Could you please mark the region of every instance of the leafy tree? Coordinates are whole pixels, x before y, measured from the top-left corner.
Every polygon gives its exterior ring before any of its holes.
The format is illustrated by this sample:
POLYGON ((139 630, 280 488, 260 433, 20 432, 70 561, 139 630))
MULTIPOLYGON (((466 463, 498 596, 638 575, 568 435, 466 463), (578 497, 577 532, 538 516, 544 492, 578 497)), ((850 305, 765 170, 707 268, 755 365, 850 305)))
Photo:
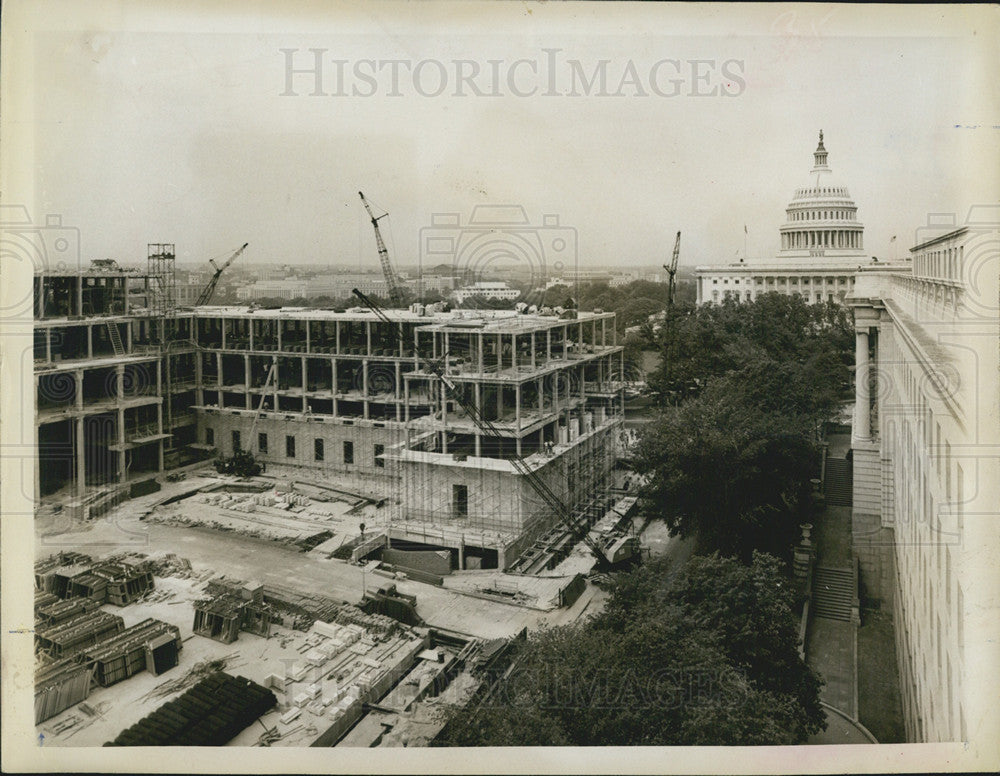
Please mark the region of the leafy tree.
POLYGON ((754 548, 765 549, 783 557, 794 542, 808 499, 809 480, 815 468, 816 449, 810 426, 802 418, 746 400, 743 384, 735 377, 711 379, 701 395, 665 410, 659 419, 648 426, 640 441, 636 469, 651 476, 641 498, 645 514, 665 520, 673 535, 697 536, 701 548, 749 558, 754 548))
POLYGON ((618 579, 605 612, 586 623, 543 630, 532 636, 511 673, 497 685, 499 691, 483 706, 449 712, 449 723, 435 745, 731 745, 800 743, 825 725, 818 700, 819 678, 798 658, 791 593, 775 559, 756 555, 750 567, 718 556, 694 560, 678 574, 670 574, 666 563, 658 560, 618 579), (708 602, 700 600, 715 590, 721 593, 708 602))

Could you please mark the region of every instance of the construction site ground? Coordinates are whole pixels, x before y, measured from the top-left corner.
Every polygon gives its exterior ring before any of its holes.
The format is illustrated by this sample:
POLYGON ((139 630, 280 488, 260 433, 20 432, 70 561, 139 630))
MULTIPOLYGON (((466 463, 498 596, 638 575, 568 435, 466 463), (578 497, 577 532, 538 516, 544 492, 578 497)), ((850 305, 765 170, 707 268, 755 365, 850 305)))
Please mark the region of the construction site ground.
MULTIPOLYGON (((218 481, 215 477, 188 478, 174 483, 165 483, 161 491, 128 501, 103 517, 84 523, 43 509, 36 518, 36 560, 66 549, 97 556, 120 552, 173 553, 190 561, 196 569, 210 569, 216 574, 242 579, 252 579, 328 596, 349 603, 359 603, 365 590, 377 588, 388 581, 387 577, 366 567, 328 558, 331 543, 341 540, 340 536, 308 552, 299 552, 297 548, 237 531, 185 524, 178 521, 162 522, 148 519, 154 503, 218 481)), ((401 592, 417 596, 417 611, 429 624, 484 638, 510 637, 522 629, 573 621, 588 608, 600 602, 606 594, 590 584, 571 608, 546 611, 470 595, 464 591, 395 578, 391 579, 401 592)), ((551 580, 524 577, 519 580, 534 600, 550 599, 551 580)), ((354 515, 357 522, 378 523, 377 510, 368 506, 377 516, 354 515)), ((182 515, 197 496, 180 501, 182 515)), ((358 529, 342 524, 343 536, 358 529)))
MULTIPOLYGON (((215 666, 263 684, 287 661, 299 660, 306 633, 275 626, 269 639, 243 632, 235 643, 226 644, 193 634, 193 602, 204 596, 207 579, 220 576, 261 582, 357 604, 365 593, 391 581, 401 593, 417 596, 417 613, 430 625, 486 639, 514 636, 524 628, 567 624, 600 610, 609 593, 589 581, 580 597, 568 608, 557 608, 559 590, 577 573, 587 573, 594 565, 593 556, 581 544, 554 569, 535 576, 505 574, 497 570, 460 572, 447 576, 443 587, 403 578, 376 569, 378 561, 361 565, 330 558, 330 552, 359 531, 361 522, 378 525, 380 510, 349 497, 322 502, 331 517, 338 519, 334 538, 305 553, 286 540, 313 532, 310 525, 300 532, 295 524, 304 512, 315 514, 310 505, 288 516, 284 542, 267 538, 240 522, 244 515, 237 512, 227 530, 218 519, 199 526, 195 521, 149 519, 159 510, 182 517, 197 516, 203 493, 160 507, 162 501, 221 482, 212 475, 165 483, 161 491, 125 502, 103 517, 84 523, 51 506, 36 515, 36 560, 69 549, 98 558, 120 553, 136 553, 155 558, 171 554, 190 563, 191 571, 183 576, 156 577, 156 589, 144 599, 122 609, 109 605, 104 608, 121 615, 127 627, 149 617, 179 626, 184 642, 179 665, 160 677, 145 672, 107 688, 95 688, 87 702, 93 716, 74 706, 38 726, 40 745, 101 745, 183 690, 155 697, 153 691, 161 684, 183 678, 196 667, 215 666)), ((378 746, 421 745, 434 735, 441 723, 439 708, 473 690, 461 676, 439 699, 426 699, 405 711, 373 710, 347 735, 341 745, 378 746)), ((671 554, 681 563, 691 551, 688 543, 669 537, 661 522, 647 526, 642 538, 651 555, 671 554)), ((287 517, 278 509, 265 508, 254 513, 279 522, 287 517)), ((206 517, 212 515, 212 505, 204 505, 206 517)))

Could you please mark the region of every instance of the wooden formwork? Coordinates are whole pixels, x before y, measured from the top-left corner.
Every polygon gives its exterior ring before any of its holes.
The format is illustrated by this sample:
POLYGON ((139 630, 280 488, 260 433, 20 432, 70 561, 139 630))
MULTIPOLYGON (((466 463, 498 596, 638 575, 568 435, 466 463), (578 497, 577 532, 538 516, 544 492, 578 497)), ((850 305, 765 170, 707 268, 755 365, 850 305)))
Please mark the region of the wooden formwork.
POLYGON ((35 638, 36 648, 54 657, 66 657, 93 645, 110 636, 124 631, 124 621, 120 616, 96 610, 56 624, 36 629, 35 638))
POLYGON ((38 672, 35 682, 35 724, 39 724, 66 709, 89 698, 93 673, 93 669, 80 664, 70 658, 66 658, 50 665, 38 672))
POLYGON ((179 629, 173 625, 150 618, 81 653, 79 659, 83 664, 93 666, 95 681, 100 685, 106 687, 128 678, 139 672, 147 669, 147 654, 151 643, 157 642, 166 633, 172 634, 178 652, 182 647, 179 629))

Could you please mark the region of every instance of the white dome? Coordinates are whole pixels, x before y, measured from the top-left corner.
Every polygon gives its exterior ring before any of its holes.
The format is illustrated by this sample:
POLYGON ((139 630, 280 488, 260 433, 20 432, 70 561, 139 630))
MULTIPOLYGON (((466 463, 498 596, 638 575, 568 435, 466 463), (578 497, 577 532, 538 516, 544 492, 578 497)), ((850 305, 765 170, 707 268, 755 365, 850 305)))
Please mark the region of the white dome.
POLYGON ((838 182, 828 164, 828 153, 825 147, 821 129, 818 145, 814 154, 814 164, 807 183, 795 191, 786 211, 786 222, 781 228, 781 257, 795 258, 812 257, 856 259, 863 255, 863 225, 857 218, 857 208, 846 186, 838 182))

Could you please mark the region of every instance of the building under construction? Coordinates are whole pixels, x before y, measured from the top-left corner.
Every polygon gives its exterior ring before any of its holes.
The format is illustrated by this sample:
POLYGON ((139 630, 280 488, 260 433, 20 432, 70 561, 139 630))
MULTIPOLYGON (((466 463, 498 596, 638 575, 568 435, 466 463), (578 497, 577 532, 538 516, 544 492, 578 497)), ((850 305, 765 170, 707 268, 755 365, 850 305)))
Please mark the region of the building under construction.
POLYGON ((364 307, 342 312, 304 308, 178 307, 173 296, 173 245, 151 245, 146 272, 125 270, 106 261, 84 271, 35 275, 35 358, 38 497, 58 496, 82 519, 95 517, 129 497, 156 487, 152 480, 171 469, 246 449, 270 470, 300 472, 302 478, 338 483, 385 500, 392 514, 385 540, 397 548, 448 549, 457 568, 508 568, 521 553, 561 519, 527 481, 537 477, 574 515, 592 520, 604 513, 623 411, 621 346, 617 346, 614 313, 527 314, 516 310, 432 312, 420 305, 377 313, 364 307), (491 426, 489 434, 468 415, 470 405, 491 426), (427 358, 443 366, 438 374, 427 368, 427 358))

